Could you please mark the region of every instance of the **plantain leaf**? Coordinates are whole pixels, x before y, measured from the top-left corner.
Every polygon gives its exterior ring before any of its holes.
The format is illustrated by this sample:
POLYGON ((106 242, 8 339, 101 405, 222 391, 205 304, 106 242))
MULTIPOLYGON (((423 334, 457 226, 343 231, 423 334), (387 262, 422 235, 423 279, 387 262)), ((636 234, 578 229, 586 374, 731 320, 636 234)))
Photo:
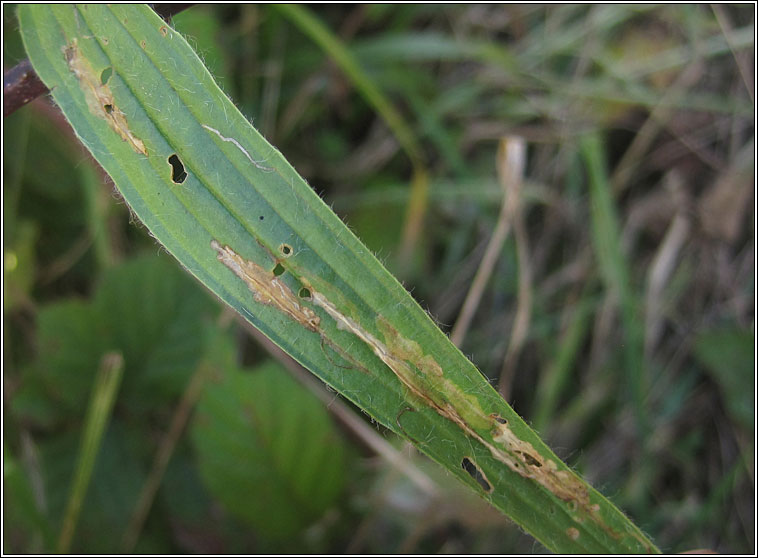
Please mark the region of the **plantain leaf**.
POLYGON ((19 11, 23 39, 32 64, 79 137, 111 177, 136 215, 179 262, 208 288, 302 364, 385 426, 406 437, 551 549, 560 552, 657 552, 655 546, 612 504, 569 469, 515 413, 391 275, 311 189, 275 148, 264 140, 221 91, 187 42, 144 5, 21 5, 19 11))

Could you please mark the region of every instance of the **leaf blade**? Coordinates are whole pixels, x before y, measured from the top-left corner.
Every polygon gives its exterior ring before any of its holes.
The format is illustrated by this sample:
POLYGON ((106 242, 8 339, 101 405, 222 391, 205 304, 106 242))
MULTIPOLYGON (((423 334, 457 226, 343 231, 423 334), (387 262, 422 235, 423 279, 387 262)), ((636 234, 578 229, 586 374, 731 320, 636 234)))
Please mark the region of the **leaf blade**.
POLYGON ((190 47, 146 7, 91 5, 78 7, 25 5, 18 9, 25 41, 33 64, 83 141, 111 176, 138 217, 191 274, 301 363, 392 430, 408 438, 549 547, 563 552, 650 551, 658 550, 612 504, 581 481, 504 402, 474 366, 455 348, 418 304, 311 189, 275 148, 261 137, 220 90, 190 47), (123 112, 132 134, 146 144, 147 157, 138 152, 86 106, 78 78, 70 72, 62 52, 75 41, 96 75, 101 68, 112 67, 111 87, 115 107, 123 112), (311 295, 296 303, 320 316, 319 326, 306 327, 272 303, 276 290, 264 296, 218 259, 214 242, 258 267, 240 265, 289 297, 303 286, 311 295), (188 175, 180 185, 173 182, 168 157, 178 155, 188 175), (39 35, 56 28, 58 44, 39 35), (292 249, 288 256, 278 251, 285 242, 292 249), (280 279, 273 271, 280 265, 286 272, 280 279), (29 13, 40 19, 30 22, 29 13))

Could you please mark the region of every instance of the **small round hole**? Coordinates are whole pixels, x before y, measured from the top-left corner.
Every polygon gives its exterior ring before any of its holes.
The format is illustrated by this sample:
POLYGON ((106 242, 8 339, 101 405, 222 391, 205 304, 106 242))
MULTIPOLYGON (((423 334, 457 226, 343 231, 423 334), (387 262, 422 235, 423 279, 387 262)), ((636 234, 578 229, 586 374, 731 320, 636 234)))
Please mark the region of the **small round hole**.
POLYGON ((286 257, 289 257, 293 252, 293 250, 291 246, 287 244, 284 243, 279 246, 279 250, 282 255, 286 257))
POLYGON ((111 104, 105 104, 103 107, 105 111, 107 114, 111 114, 113 111, 113 105, 111 104))
POLYGON ((302 288, 301 288, 298 294, 301 298, 310 299, 312 295, 310 290, 304 287, 302 288))

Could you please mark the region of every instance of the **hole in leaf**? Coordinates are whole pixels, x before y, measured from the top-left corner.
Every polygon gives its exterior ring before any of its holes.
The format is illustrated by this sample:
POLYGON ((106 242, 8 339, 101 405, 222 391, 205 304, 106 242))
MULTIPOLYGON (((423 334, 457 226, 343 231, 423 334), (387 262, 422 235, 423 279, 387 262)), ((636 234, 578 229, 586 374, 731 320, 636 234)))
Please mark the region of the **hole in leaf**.
POLYGON ((274 267, 273 272, 274 276, 280 276, 285 272, 285 268, 279 263, 276 263, 278 264, 274 267))
POLYGON ((287 257, 291 255, 293 251, 291 246, 283 243, 279 247, 280 252, 283 256, 287 257))
POLYGON ((167 36, 168 32, 168 30, 166 26, 162 26, 161 28, 160 26, 160 32, 164 37, 167 36))
POLYGON ((259 215, 259 220, 262 221, 264 220, 264 216, 262 214, 260 217, 259 215))
POLYGON ((305 298, 307 299, 311 298, 311 291, 304 287, 302 288, 301 288, 298 294, 301 298, 305 298))
POLYGON ((105 104, 103 107, 105 111, 107 114, 111 114, 113 111, 113 105, 111 104, 105 104))
POLYGON ((493 414, 491 415, 490 415, 494 420, 500 424, 508 424, 508 420, 502 417, 498 414, 493 414))
POLYGON ((488 493, 492 491, 492 487, 476 464, 470 459, 468 457, 464 457, 461 464, 462 468, 477 482, 484 491, 488 493))
POLYGON ((102 71, 100 79, 102 85, 105 85, 111 77, 113 72, 112 67, 107 67, 102 71))
POLYGON ((172 167, 172 173, 171 180, 176 184, 182 184, 187 177, 187 173, 184 168, 184 166, 179 158, 176 154, 172 154, 172 155, 168 157, 168 162, 172 167))
POLYGON ((519 451, 520 452, 516 452, 521 454, 525 462, 529 465, 540 467, 542 466, 542 463, 536 458, 528 453, 519 451))

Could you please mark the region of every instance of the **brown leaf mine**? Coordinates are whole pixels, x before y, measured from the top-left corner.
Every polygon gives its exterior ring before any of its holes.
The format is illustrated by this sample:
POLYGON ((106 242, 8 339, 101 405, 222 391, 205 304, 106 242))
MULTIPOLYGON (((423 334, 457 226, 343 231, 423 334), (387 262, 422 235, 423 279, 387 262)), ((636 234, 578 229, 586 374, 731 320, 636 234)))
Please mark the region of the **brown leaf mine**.
POLYGON ((217 253, 217 259, 244 281, 253 294, 256 301, 273 307, 286 314, 308 329, 315 332, 319 331, 320 318, 309 308, 301 305, 298 297, 274 272, 270 271, 251 261, 246 260, 237 254, 228 246, 221 246, 216 240, 212 240, 211 246, 217 253))
MULTIPOLYGON (((569 505, 576 521, 589 517, 611 533, 597 512, 596 506, 591 504, 588 488, 578 477, 538 451, 531 443, 518 437, 512 430, 508 420, 495 413, 486 413, 475 396, 466 392, 446 375, 440 364, 415 341, 402 335, 381 315, 376 316, 376 334, 370 331, 354 317, 347 314, 321 292, 315 289, 307 277, 298 277, 303 285, 298 297, 279 277, 276 270, 270 271, 239 256, 228 246, 222 246, 214 240, 211 244, 218 254, 218 259, 246 283, 257 301, 277 308, 311 331, 319 333, 323 341, 350 360, 323 330, 320 319, 311 309, 300 304, 304 297, 333 319, 337 329, 352 333, 374 353, 395 375, 417 401, 430 407, 443 417, 459 427, 466 435, 484 445, 495 459, 501 462, 518 475, 532 480, 569 505)), ((472 458, 464 455, 461 466, 487 494, 495 488, 472 458)), ((568 534, 572 539, 578 531, 572 530, 568 534)), ((279 251, 286 256, 286 250, 282 244, 279 251)), ((284 270, 280 259, 276 266, 284 270)))
POLYGON ((70 70, 78 79, 89 109, 92 114, 105 120, 113 130, 117 132, 122 139, 128 142, 137 153, 148 155, 144 143, 131 132, 124 114, 117 106, 114 100, 112 92, 106 80, 102 80, 100 75, 94 71, 91 65, 81 54, 76 39, 73 39, 72 43, 63 49, 65 58, 70 70))

